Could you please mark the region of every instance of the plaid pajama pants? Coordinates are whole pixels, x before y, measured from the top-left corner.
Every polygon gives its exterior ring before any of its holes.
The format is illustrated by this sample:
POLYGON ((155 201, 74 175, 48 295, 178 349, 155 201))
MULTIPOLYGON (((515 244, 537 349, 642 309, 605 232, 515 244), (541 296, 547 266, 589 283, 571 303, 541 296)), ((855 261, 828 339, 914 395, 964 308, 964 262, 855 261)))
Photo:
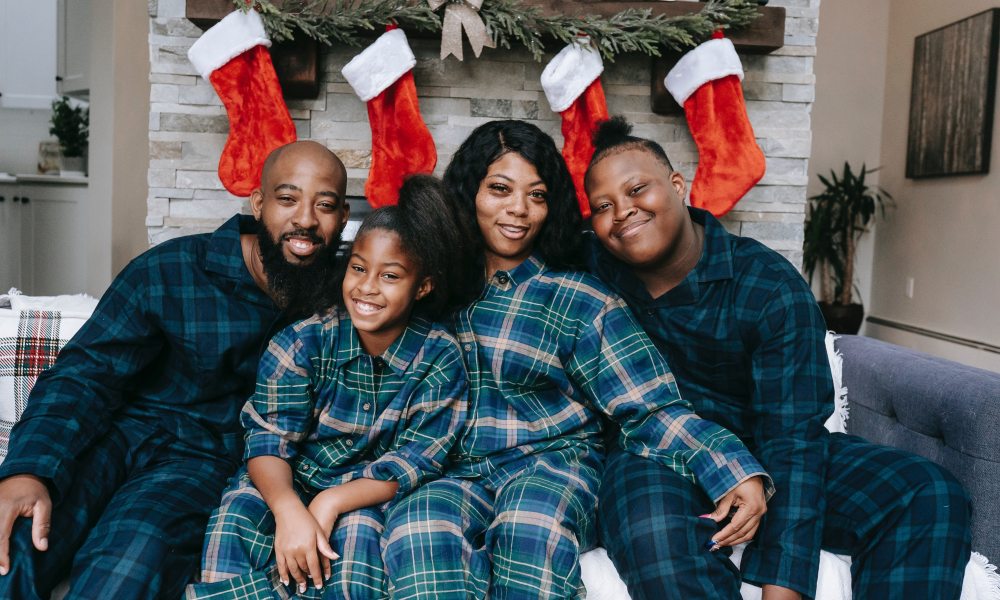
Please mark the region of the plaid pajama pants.
POLYGON ((217 505, 222 483, 236 465, 188 451, 177 439, 138 421, 121 420, 80 457, 74 467, 75 479, 63 498, 55 498, 48 550, 40 553, 32 547, 30 519, 18 519, 11 538, 12 572, 0 578, 0 597, 22 600, 47 599, 55 585, 69 576, 71 587, 66 599, 91 598, 177 598, 196 571, 205 524, 212 509, 217 505))
MULTIPOLYGON (((956 479, 939 466, 919 456, 843 434, 832 434, 826 480, 826 510, 823 534, 823 550, 852 556, 853 598, 864 599, 959 598, 966 564, 971 550, 968 496, 956 479)), ((713 510, 713 504, 697 487, 650 461, 616 450, 610 455, 601 492, 600 528, 601 540, 626 582, 633 600, 673 598, 739 598, 739 573, 721 552, 709 553, 704 546, 717 528, 696 516, 713 510)))
MULTIPOLYGON (((212 514, 205 539, 202 563, 202 583, 187 586, 186 598, 219 600, 240 598, 253 599, 291 598, 295 592, 295 581, 287 587, 280 583, 273 548, 275 525, 274 517, 260 493, 254 486, 244 468, 234 478, 223 496, 221 506, 212 514)), ((341 515, 331 536, 331 546, 342 557, 331 562, 331 577, 321 590, 316 590, 310 581, 306 591, 295 597, 313 599, 320 598, 357 599, 386 597, 384 570, 382 564, 380 542, 384 526, 383 510, 378 507, 369 507, 341 515)), ((296 486, 296 490, 306 505, 316 494, 296 486)))
POLYGON ((578 561, 580 553, 594 545, 596 533, 595 512, 603 457, 591 450, 574 448, 521 457, 481 477, 471 479, 447 477, 428 483, 398 502, 387 514, 384 562, 393 599, 433 599, 466 598, 502 600, 576 597, 583 593, 578 561))

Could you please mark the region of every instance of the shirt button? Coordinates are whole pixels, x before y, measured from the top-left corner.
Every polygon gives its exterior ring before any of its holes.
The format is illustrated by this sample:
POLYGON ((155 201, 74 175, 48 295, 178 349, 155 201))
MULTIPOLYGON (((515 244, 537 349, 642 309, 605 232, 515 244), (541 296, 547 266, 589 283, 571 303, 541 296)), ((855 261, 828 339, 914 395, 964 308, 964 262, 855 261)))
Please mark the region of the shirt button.
POLYGON ((648 316, 653 316, 655 313, 654 309, 648 309, 645 311, 648 316))
POLYGON ((510 280, 508 276, 504 275, 500 275, 499 277, 498 275, 498 282, 503 285, 506 285, 510 280))
POLYGON ((367 411, 370 410, 371 405, 369 404, 371 403, 364 403, 363 406, 363 410, 367 411))
POLYGON ((354 443, 352 439, 351 441, 350 439, 346 441, 346 445, 350 447, 353 446, 354 443))
POLYGON ((472 345, 468 343, 465 343, 463 347, 466 352, 470 352, 472 349, 472 345))

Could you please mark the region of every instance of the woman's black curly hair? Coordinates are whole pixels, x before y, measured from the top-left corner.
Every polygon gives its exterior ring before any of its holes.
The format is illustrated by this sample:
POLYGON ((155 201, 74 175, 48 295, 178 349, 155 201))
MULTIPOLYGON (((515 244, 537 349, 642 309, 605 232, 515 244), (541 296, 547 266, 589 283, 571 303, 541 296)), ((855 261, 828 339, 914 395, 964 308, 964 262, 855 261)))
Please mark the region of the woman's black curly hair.
MULTIPOLYGON (((399 236, 404 251, 419 267, 418 278, 430 277, 433 283, 433 290, 414 305, 414 313, 433 319, 438 319, 470 302, 481 288, 473 283, 480 270, 474 258, 474 251, 470 246, 473 234, 468 225, 459 215, 459 207, 440 180, 430 175, 414 175, 405 180, 400 191, 398 205, 381 207, 368 215, 362 222, 355 237, 355 241, 378 230, 393 232, 399 236)), ((339 295, 339 305, 343 306, 343 294, 339 295)))
POLYGON ((660 144, 651 140, 631 135, 632 126, 624 117, 616 116, 599 124, 593 137, 594 153, 585 174, 585 181, 594 165, 609 156, 630 150, 637 149, 648 152, 654 156, 672 172, 673 167, 666 153, 660 144))
POLYGON ((533 124, 517 120, 501 120, 486 123, 476 128, 461 145, 454 155, 444 174, 444 182, 461 207, 465 219, 471 224, 480 267, 484 264, 484 242, 476 220, 476 196, 490 165, 507 153, 515 152, 534 166, 547 188, 546 200, 548 213, 534 245, 549 266, 556 269, 580 268, 582 219, 578 206, 572 181, 564 160, 551 137, 533 124))

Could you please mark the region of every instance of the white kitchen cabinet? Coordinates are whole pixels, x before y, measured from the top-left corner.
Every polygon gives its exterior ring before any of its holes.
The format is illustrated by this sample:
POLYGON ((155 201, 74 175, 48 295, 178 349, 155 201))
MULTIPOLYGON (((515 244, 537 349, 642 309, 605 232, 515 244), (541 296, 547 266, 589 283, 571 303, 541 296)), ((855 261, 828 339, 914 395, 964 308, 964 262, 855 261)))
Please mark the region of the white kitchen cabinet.
POLYGON ((19 198, 16 204, 14 200, 17 193, 17 185, 14 183, 0 184, 0 294, 6 293, 11 287, 21 288, 21 266, 22 258, 21 246, 22 214, 19 198))
POLYGON ((9 240, 5 234, 0 247, 13 258, 3 258, 0 268, 0 285, 5 293, 9 287, 17 287, 28 295, 43 296, 78 293, 85 290, 87 273, 84 248, 87 184, 57 183, 45 183, 46 177, 28 177, 24 182, 20 176, 17 185, 3 185, 5 200, 0 206, 0 232, 12 234, 9 240), (13 283, 7 285, 4 276, 13 283))
POLYGON ((89 77, 90 53, 90 10, 91 0, 58 0, 57 39, 57 90, 59 94, 81 97, 89 96, 90 81, 89 77))
POLYGON ((0 108, 49 109, 56 93, 57 43, 57 9, 56 0, 0 0, 0 108))

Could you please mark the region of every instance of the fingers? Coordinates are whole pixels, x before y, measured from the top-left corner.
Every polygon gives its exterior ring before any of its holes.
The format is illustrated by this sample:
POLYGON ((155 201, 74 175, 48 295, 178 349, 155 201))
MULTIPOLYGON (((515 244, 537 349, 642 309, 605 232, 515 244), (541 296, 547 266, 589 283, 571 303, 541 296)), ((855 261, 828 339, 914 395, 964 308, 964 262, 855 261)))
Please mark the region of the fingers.
POLYGON ((716 534, 713 538, 717 543, 717 547, 732 546, 747 541, 752 538, 758 527, 762 515, 746 505, 740 507, 734 515, 730 523, 716 534))
POLYGON ((717 522, 724 520, 728 516, 735 498, 734 490, 722 498, 713 512, 706 516, 717 522))
POLYGON ((32 539, 35 548, 40 551, 46 551, 48 547, 48 537, 50 529, 51 519, 51 501, 48 497, 38 499, 33 506, 32 515, 32 539))
POLYGON ((9 572, 10 566, 9 547, 9 543, 13 525, 17 516, 13 511, 7 510, 0 513, 0 575, 5 575, 9 572))
POLYGON ((324 581, 328 580, 331 577, 332 573, 330 561, 338 559, 339 555, 333 551, 329 543, 325 538, 318 534, 317 535, 317 547, 319 551, 320 564, 323 571, 323 577, 324 581))
POLYGON ((321 569, 318 552, 309 552, 307 555, 307 576, 311 578, 313 584, 316 590, 323 588, 323 576, 325 571, 321 569))
POLYGON ((283 553, 276 553, 276 561, 280 580, 283 585, 288 586, 290 582, 290 576, 289 571, 285 557, 283 553))
POLYGON ((306 572, 308 568, 306 561, 301 557, 295 556, 290 556, 287 564, 291 578, 296 584, 297 589, 301 593, 305 591, 307 578, 306 576, 306 572))

